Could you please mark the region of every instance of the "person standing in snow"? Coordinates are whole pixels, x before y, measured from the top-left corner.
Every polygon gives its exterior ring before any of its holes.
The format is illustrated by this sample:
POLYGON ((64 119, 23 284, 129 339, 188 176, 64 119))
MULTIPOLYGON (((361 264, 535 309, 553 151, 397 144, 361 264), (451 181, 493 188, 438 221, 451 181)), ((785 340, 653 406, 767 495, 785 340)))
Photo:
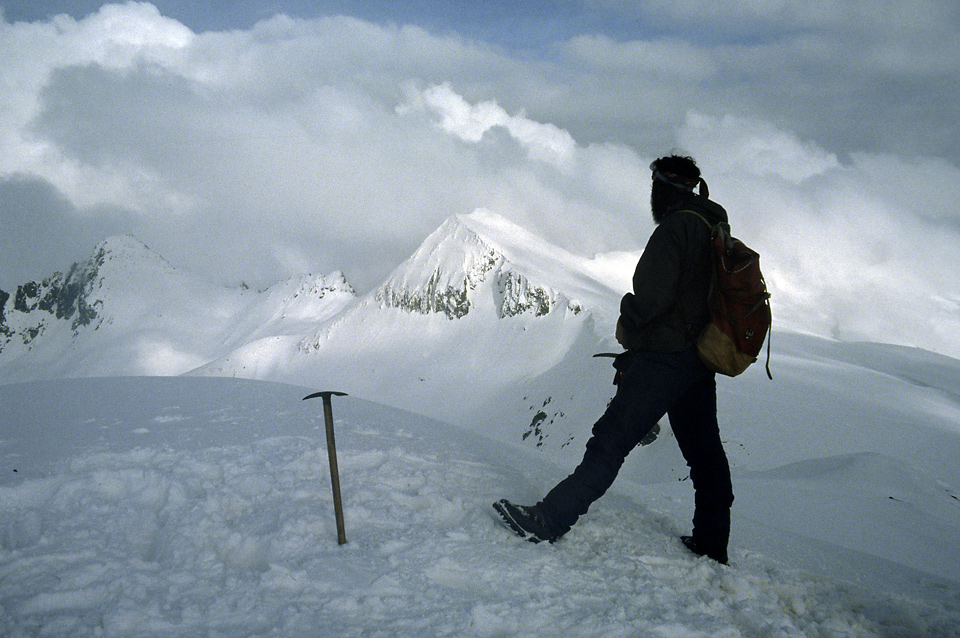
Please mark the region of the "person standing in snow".
POLYGON ((709 321, 707 301, 711 276, 709 228, 692 210, 714 224, 728 222, 725 209, 708 199, 708 189, 693 158, 671 155, 652 162, 651 209, 656 226, 641 256, 633 278, 633 292, 623 296, 616 332, 617 341, 627 350, 613 362, 617 372, 617 392, 604 414, 595 424, 580 465, 534 506, 520 506, 503 499, 493 505, 503 520, 517 534, 534 542, 559 540, 612 484, 626 457, 666 413, 690 472, 696 495, 692 535, 680 538, 691 551, 725 564, 730 530, 730 510, 734 498, 728 462, 721 442, 718 424, 715 374, 704 366, 696 352, 696 338, 709 321))

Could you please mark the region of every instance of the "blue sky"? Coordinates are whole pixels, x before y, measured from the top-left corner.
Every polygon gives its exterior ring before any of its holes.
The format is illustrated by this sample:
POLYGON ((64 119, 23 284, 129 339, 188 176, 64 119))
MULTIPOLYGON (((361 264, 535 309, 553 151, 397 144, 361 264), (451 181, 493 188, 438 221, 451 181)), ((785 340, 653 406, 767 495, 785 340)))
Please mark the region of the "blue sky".
POLYGON ((446 218, 485 207, 578 254, 640 249, 652 227, 647 208, 650 159, 676 149, 696 155, 715 197, 730 210, 737 230, 764 254, 784 312, 834 335, 937 334, 960 323, 960 125, 960 6, 953 0, 860 0, 703 3, 699 0, 537 0, 529 2, 399 2, 348 0, 321 2, 48 2, 0 0, 4 18, 0 26, 0 216, 0 290, 68 268, 109 234, 132 233, 178 266, 232 286, 242 281, 261 287, 303 272, 341 270, 361 293, 375 286, 446 218), (884 316, 906 284, 925 300, 923 326, 894 325, 884 316))
MULTIPOLYGON (((612 8, 604 8, 598 3, 590 7, 575 0, 490 0, 478 2, 456 2, 440 0, 423 0, 419 2, 405 2, 393 0, 323 0, 314 2, 239 0, 204 2, 180 0, 159 0, 153 3, 163 13, 198 31, 246 28, 277 13, 284 13, 292 17, 310 19, 325 15, 349 15, 375 22, 413 23, 438 32, 455 31, 469 38, 498 43, 511 48, 548 49, 551 43, 582 32, 627 33, 637 34, 637 30, 643 28, 643 20, 612 8)), ((53 1, 9 0, 3 4, 8 21, 36 21, 61 13, 81 18, 95 11, 104 3, 100 0, 57 0, 53 1)))

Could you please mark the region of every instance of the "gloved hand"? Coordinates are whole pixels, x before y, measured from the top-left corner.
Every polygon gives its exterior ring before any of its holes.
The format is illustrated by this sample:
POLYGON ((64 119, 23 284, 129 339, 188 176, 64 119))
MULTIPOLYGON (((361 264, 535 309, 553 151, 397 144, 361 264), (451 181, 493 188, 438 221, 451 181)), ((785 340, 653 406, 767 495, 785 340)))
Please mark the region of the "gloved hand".
POLYGON ((622 323, 622 319, 618 319, 615 332, 615 337, 617 341, 622 347, 626 348, 625 340, 626 336, 626 332, 624 328, 622 323))
POLYGON ((613 366, 616 370, 613 385, 619 385, 619 384, 624 372, 629 366, 632 361, 632 353, 626 351, 616 356, 613 362, 613 366))

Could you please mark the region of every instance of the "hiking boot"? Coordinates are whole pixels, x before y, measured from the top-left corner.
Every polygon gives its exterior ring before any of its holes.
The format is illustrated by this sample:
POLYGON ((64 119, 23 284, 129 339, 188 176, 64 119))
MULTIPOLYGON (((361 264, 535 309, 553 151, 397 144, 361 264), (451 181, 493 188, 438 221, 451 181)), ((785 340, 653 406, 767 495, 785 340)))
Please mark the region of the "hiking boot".
POLYGON ((726 551, 709 551, 699 545, 692 536, 681 536, 682 543, 692 552, 701 556, 706 556, 722 564, 727 565, 728 563, 728 557, 726 551))
POLYGON ((505 524, 520 537, 534 543, 538 543, 544 541, 552 543, 558 539, 561 535, 552 531, 550 525, 536 506, 522 506, 513 504, 503 498, 492 505, 494 509, 505 524))

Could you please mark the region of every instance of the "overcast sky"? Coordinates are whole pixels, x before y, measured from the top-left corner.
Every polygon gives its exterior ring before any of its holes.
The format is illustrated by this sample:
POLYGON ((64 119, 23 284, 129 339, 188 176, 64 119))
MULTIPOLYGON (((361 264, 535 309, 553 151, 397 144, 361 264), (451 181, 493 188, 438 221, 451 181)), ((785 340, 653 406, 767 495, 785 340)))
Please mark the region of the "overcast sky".
POLYGON ((230 285, 243 281, 262 287, 291 275, 341 270, 360 293, 376 285, 448 216, 486 207, 579 254, 640 249, 652 228, 647 201, 650 159, 676 148, 697 157, 715 198, 730 211, 735 233, 761 252, 780 316, 791 327, 844 337, 889 340, 960 355, 960 4, 953 0, 782 0, 777 2, 674 0, 389 1, 385 0, 178 0, 104 5, 92 0, 0 0, 0 219, 0 290, 43 277, 89 256, 95 244, 110 234, 132 233, 175 265, 230 285))

